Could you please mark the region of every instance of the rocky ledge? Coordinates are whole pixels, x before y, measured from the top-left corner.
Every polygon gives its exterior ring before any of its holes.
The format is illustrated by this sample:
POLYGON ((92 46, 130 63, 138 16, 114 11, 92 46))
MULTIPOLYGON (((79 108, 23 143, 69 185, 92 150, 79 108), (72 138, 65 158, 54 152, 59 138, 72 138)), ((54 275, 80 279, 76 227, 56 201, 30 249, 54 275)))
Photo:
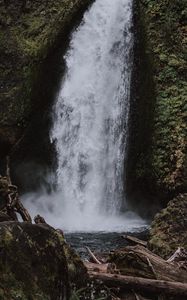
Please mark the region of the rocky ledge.
POLYGON ((187 250, 187 194, 181 194, 169 202, 168 206, 156 215, 150 229, 150 235, 149 248, 162 257, 166 258, 176 251, 177 247, 183 247, 187 250))

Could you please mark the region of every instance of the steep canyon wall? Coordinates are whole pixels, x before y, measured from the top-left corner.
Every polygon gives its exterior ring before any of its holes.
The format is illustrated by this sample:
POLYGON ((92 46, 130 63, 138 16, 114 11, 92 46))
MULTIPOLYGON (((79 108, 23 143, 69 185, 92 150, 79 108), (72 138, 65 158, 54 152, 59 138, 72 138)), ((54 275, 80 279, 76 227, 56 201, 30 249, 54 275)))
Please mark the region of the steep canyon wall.
POLYGON ((48 74, 46 74, 45 66, 48 62, 48 58, 53 55, 59 45, 63 46, 66 42, 68 33, 76 23, 79 16, 88 6, 93 0, 55 0, 34 1, 26 0, 0 0, 0 87, 1 91, 0 96, 0 155, 1 157, 8 152, 21 136, 33 117, 36 111, 40 110, 43 115, 46 106, 48 94, 46 91, 50 84, 50 77, 54 77, 50 73, 50 69, 47 70, 48 74))
POLYGON ((163 0, 155 1, 141 0, 143 1, 135 1, 134 16, 136 40, 134 50, 135 55, 134 64, 134 73, 132 83, 132 94, 130 136, 129 167, 130 193, 136 189, 155 198, 163 199, 163 202, 179 192, 185 191, 187 187, 187 179, 186 174, 187 168, 186 141, 187 136, 186 127, 187 109, 186 102, 187 96, 186 73, 187 68, 186 61, 186 53, 187 31, 186 20, 187 13, 185 1, 172 0, 172 1, 163 0))

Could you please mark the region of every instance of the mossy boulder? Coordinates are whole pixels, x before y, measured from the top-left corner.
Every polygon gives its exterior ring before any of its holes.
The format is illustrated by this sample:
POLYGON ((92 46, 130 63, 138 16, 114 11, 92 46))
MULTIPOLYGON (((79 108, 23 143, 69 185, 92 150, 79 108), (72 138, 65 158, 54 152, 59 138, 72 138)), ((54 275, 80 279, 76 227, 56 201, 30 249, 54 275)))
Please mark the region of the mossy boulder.
POLYGON ((183 247, 187 249, 187 194, 181 194, 175 198, 168 203, 168 206, 155 216, 154 220, 151 226, 150 233, 149 248, 159 255, 165 258, 169 257, 171 255, 176 251, 178 247, 183 247))
POLYGON ((42 114, 47 96, 45 94, 41 95, 38 91, 42 83, 41 72, 43 65, 47 63, 48 56, 52 54, 59 45, 65 44, 67 38, 66 34, 76 23, 77 17, 91 2, 91 0, 31 0, 0 0, 0 87, 1 91, 0 98, 0 138, 1 156, 3 150, 5 154, 14 145, 30 122, 32 113, 37 109, 41 109, 42 114))
POLYGON ((64 250, 67 262, 68 268, 69 279, 71 284, 72 286, 72 284, 78 288, 78 289, 86 285, 88 278, 87 274, 87 270, 83 263, 83 262, 79 256, 74 249, 70 247, 67 243, 64 243, 64 250))
POLYGON ((7 300, 13 299, 28 300, 43 300, 68 299, 70 291, 70 286, 72 282, 73 275, 78 273, 83 281, 85 270, 81 261, 74 252, 74 256, 70 253, 70 249, 66 244, 62 233, 45 224, 35 225, 29 223, 9 222, 0 222, 0 299, 7 300))

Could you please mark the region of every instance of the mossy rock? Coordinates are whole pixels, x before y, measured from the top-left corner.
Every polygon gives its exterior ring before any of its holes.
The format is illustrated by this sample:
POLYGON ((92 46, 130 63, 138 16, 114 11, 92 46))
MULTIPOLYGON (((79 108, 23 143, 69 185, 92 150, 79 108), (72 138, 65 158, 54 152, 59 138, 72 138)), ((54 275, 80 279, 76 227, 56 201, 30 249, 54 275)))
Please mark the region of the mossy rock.
POLYGON ((79 256, 74 249, 70 247, 67 243, 64 243, 64 250, 67 262, 68 268, 69 279, 71 283, 79 289, 86 285, 88 278, 87 274, 87 270, 83 263, 83 262, 79 256))
MULTIPOLYGON (((80 258, 75 251, 70 248, 65 241, 63 234, 60 230, 56 230, 47 224, 35 224, 15 222, 0 222, 0 300, 12 300, 17 299, 24 300, 51 300, 64 299, 63 296, 69 298, 71 286, 79 288, 84 285, 87 279, 87 272, 80 258)), ((0 214, 0 217, 6 219, 6 214, 0 214)))
POLYGON ((181 194, 169 202, 168 206, 155 216, 155 218, 151 226, 150 233, 149 248, 159 255, 163 257, 163 258, 167 258, 171 255, 176 251, 178 247, 183 247, 187 249, 187 194, 181 194))
POLYGON ((0 225, 0 247, 1 251, 0 260, 0 295, 4 295, 0 299, 6 300, 13 299, 18 299, 22 300, 27 299, 40 300, 38 299, 46 300, 63 298, 67 293, 69 289, 69 284, 67 263, 63 247, 64 239, 57 234, 54 229, 51 228, 44 225, 33 225, 28 223, 8 222, 2 222, 0 225))

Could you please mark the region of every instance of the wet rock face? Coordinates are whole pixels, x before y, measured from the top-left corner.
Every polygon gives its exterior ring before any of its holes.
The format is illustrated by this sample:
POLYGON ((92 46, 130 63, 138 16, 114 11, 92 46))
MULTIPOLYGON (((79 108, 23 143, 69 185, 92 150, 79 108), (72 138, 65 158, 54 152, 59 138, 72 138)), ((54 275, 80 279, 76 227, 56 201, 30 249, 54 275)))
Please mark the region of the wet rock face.
POLYGON ((155 216, 155 218, 151 226, 150 234, 149 247, 152 250, 157 254, 165 258, 167 258, 171 255, 176 251, 178 247, 183 247, 187 249, 187 194, 181 194, 177 197, 169 202, 168 206, 155 216))
MULTIPOLYGON (((136 127, 134 130, 138 137, 132 141, 133 144, 135 156, 132 168, 132 176, 136 178, 136 182, 142 188, 152 194, 159 194, 159 199, 163 198, 168 199, 168 193, 170 198, 176 194, 185 192, 187 187, 186 122, 187 111, 186 104, 186 74, 187 66, 185 57, 186 47, 186 0, 173 0, 169 1, 165 0, 156 1, 152 0, 145 0, 143 1, 136 1, 137 5, 137 22, 136 26, 138 31, 137 38, 138 47, 136 56, 142 56, 138 68, 138 73, 139 81, 136 88, 138 94, 137 99, 136 110, 134 123, 136 127)), ((138 59, 135 58, 135 65, 138 59)))
MULTIPOLYGON (((27 126, 31 119, 33 111, 40 109, 39 105, 42 103, 42 114, 46 103, 45 86, 41 92, 41 85, 44 85, 42 78, 43 65, 47 64, 48 56, 55 51, 59 43, 65 43, 67 38, 65 35, 73 26, 76 23, 77 15, 91 3, 91 0, 33 0, 0 0, 0 92, 0 146, 4 153, 6 154, 23 133, 23 131, 27 126)), ((2 157, 2 150, 0 154, 2 157)))
POLYGON ((0 299, 8 300, 13 299, 27 300, 29 299, 34 300, 61 299, 65 299, 69 292, 68 268, 63 246, 64 244, 64 240, 63 236, 52 228, 46 225, 33 225, 28 223, 8 222, 2 222, 0 225, 0 299))

